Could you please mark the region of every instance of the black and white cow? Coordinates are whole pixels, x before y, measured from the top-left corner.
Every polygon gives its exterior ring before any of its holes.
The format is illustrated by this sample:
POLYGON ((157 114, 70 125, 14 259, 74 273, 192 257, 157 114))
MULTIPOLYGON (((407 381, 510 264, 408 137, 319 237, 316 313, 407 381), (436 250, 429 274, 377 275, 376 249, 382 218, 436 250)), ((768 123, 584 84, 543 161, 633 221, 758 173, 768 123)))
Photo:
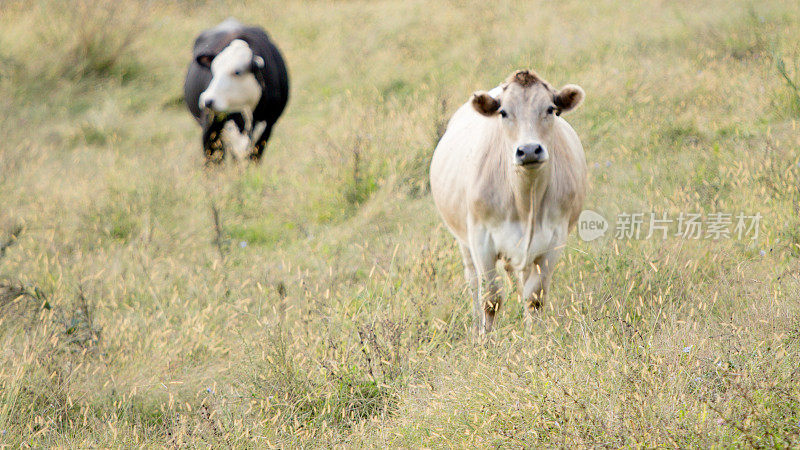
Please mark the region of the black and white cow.
POLYGON ((282 56, 263 29, 259 27, 246 26, 231 18, 208 30, 203 31, 195 40, 192 61, 189 67, 184 86, 184 98, 189 110, 203 128, 202 142, 207 162, 222 162, 227 148, 238 159, 248 158, 259 162, 273 127, 284 109, 288 99, 289 87, 287 71, 282 56))

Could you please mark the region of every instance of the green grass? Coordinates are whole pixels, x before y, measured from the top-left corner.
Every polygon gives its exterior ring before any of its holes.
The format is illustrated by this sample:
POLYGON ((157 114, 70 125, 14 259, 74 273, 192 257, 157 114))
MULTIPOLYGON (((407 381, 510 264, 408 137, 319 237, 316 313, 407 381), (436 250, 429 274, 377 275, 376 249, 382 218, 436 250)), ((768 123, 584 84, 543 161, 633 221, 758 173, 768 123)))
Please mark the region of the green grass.
POLYGON ((176 2, 170 5, 78 0, 11 1, 0 3, 0 248, 0 447, 216 446, 479 447, 796 447, 800 442, 800 139, 797 90, 800 8, 795 2, 712 2, 690 5, 618 2, 414 1, 288 2, 176 2), (585 206, 610 218, 621 212, 741 212, 763 216, 758 240, 598 240, 586 244, 573 235, 554 278, 551 298, 526 331, 520 300, 510 291, 492 336, 483 342, 472 337, 469 300, 457 247, 438 217, 428 192, 427 165, 448 118, 473 91, 493 87, 515 68, 531 67, 555 85, 578 83, 587 93, 586 103, 567 117, 583 140, 592 182, 585 206), (272 138, 262 165, 204 169, 197 125, 181 104, 182 81, 195 34, 231 15, 266 27, 285 55, 292 80, 291 101, 272 138))

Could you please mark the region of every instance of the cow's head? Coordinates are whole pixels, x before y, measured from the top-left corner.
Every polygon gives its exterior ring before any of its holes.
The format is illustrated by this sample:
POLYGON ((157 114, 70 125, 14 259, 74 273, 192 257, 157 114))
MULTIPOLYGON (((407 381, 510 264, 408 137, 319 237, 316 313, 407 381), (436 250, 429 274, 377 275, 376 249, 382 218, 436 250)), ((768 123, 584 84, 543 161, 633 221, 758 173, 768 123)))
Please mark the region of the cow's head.
POLYGON ((199 97, 199 107, 225 113, 233 112, 252 111, 258 103, 262 94, 262 85, 259 81, 260 77, 259 71, 264 67, 264 61, 260 56, 254 55, 253 51, 245 41, 236 38, 216 56, 202 54, 196 57, 197 63, 210 69, 212 74, 212 78, 207 88, 199 97))
POLYGON ((556 90, 534 73, 526 70, 522 70, 514 73, 502 84, 488 92, 483 91, 475 93, 472 98, 472 107, 481 114, 488 117, 495 117, 502 121, 504 132, 511 143, 508 153, 514 165, 526 169, 537 169, 543 167, 549 159, 548 145, 551 141, 554 126, 560 114, 571 110, 578 106, 584 98, 584 92, 578 85, 566 85, 560 90, 556 90))

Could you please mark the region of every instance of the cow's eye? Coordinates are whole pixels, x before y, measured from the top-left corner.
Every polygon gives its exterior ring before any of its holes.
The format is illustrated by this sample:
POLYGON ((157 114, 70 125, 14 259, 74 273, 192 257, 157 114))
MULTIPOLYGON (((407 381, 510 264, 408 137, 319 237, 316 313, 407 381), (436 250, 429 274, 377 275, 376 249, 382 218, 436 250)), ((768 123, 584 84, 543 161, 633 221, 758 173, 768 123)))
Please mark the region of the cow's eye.
POLYGON ((547 112, 548 115, 556 113, 558 116, 559 112, 555 106, 549 106, 546 112, 547 112))
POLYGON ((508 113, 504 110, 500 110, 499 113, 502 118, 506 118, 508 117, 508 113))
POLYGON ((234 75, 236 76, 240 76, 242 75, 242 71, 240 70, 236 70, 235 72, 234 70, 234 75))

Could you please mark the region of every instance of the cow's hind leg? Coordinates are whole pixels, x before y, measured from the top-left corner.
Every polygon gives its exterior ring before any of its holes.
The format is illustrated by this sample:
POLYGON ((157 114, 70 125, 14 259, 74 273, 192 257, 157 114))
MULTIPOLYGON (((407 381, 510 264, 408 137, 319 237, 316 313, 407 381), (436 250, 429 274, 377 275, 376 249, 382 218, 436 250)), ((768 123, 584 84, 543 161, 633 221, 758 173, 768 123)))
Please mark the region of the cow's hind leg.
POLYGON ((483 315, 479 293, 479 281, 471 253, 467 245, 459 243, 464 266, 464 274, 467 281, 468 282, 473 305, 473 312, 474 328, 477 332, 482 325, 483 315))

